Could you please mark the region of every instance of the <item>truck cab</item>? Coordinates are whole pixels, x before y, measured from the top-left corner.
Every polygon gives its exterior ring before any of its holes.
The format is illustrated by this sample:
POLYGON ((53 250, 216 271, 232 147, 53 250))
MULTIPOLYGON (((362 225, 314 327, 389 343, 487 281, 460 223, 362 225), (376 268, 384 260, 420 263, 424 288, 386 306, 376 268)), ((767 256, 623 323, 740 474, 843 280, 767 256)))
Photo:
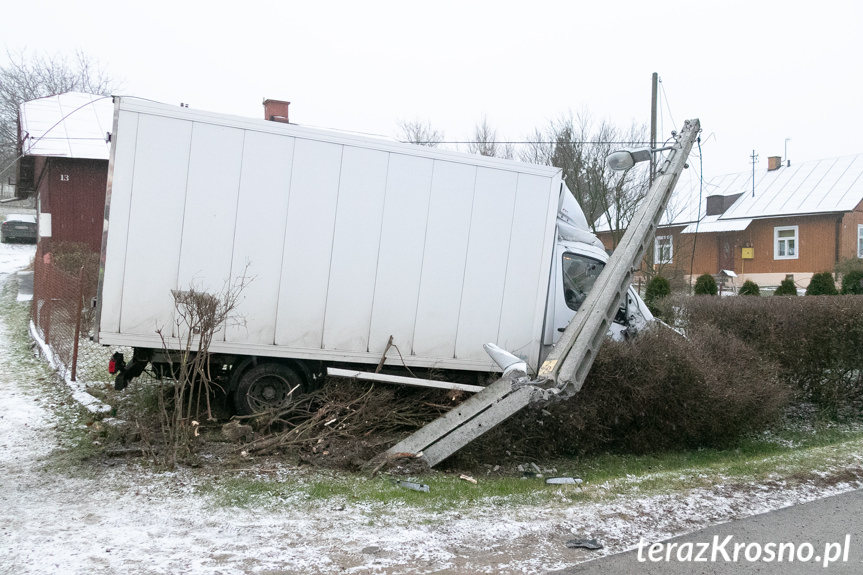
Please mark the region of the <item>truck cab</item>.
MULTIPOLYGON (((608 261, 609 256, 600 240, 590 231, 584 214, 570 191, 564 186, 561 195, 557 225, 557 234, 552 272, 553 276, 549 292, 544 340, 544 357, 558 339, 581 306, 608 261)), ((620 307, 608 334, 615 340, 622 340, 647 326, 653 319, 653 315, 634 289, 630 285, 625 301, 620 302, 620 307)))

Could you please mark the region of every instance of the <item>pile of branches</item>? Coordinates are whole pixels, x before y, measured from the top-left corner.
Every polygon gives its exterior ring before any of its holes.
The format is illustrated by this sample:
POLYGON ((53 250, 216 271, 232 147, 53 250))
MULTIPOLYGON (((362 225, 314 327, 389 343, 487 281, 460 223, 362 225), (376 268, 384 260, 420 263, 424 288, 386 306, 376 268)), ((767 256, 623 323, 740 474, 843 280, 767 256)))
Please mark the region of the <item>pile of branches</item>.
POLYGON ((250 423, 259 431, 259 437, 242 448, 249 453, 265 454, 280 451, 297 450, 313 454, 338 456, 345 454, 335 452, 341 449, 352 452, 367 451, 395 441, 442 415, 464 399, 464 392, 369 384, 332 378, 319 390, 302 396, 283 408, 254 416, 250 423))

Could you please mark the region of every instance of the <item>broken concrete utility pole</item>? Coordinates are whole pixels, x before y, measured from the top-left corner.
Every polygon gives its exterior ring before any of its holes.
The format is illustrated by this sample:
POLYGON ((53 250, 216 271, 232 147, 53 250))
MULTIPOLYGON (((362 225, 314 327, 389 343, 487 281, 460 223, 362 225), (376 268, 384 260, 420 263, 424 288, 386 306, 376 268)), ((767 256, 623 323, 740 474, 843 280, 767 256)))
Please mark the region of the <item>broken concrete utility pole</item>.
POLYGON ((394 446, 383 455, 389 460, 411 454, 434 466, 531 403, 548 401, 554 398, 568 399, 579 391, 626 293, 634 271, 638 269, 645 250, 652 240, 669 198, 686 164, 687 158, 700 130, 699 119, 687 120, 663 163, 657 170, 652 186, 629 225, 620 243, 576 314, 539 370, 537 379, 532 380, 524 371, 514 370, 506 373, 499 379, 443 416, 432 422, 394 446))

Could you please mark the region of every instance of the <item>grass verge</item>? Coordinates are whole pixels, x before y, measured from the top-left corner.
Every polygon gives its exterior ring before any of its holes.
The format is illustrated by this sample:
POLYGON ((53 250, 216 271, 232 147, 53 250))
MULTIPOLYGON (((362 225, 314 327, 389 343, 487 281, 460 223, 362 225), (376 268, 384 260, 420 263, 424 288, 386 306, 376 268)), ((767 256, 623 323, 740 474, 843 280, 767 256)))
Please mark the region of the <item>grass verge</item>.
POLYGON ((206 486, 205 492, 214 506, 243 507, 295 505, 301 502, 339 504, 386 504, 443 512, 479 506, 567 505, 585 501, 604 501, 619 497, 658 495, 716 486, 767 483, 793 485, 806 482, 831 483, 863 479, 863 429, 859 426, 840 426, 829 424, 789 425, 784 429, 746 438, 736 448, 723 450, 710 449, 639 456, 609 455, 547 462, 540 467, 545 477, 522 477, 511 464, 505 471, 474 473, 477 485, 459 478, 460 473, 429 472, 410 479, 430 486, 427 493, 405 489, 386 476, 371 478, 356 474, 332 472, 310 472, 282 479, 263 476, 248 468, 231 476, 218 477, 206 486), (580 485, 546 485, 545 478, 553 476, 573 477, 583 480, 580 485))
POLYGON ((58 446, 45 461, 45 470, 84 471, 78 463, 95 455, 98 451, 98 446, 94 445, 89 426, 94 421, 81 406, 73 400, 69 389, 62 383, 44 360, 34 354, 32 350, 33 343, 28 332, 30 308, 29 302, 17 302, 17 283, 11 276, 0 288, 0 317, 6 326, 8 342, 8 361, 2 366, 4 379, 13 381, 23 389, 34 393, 36 400, 53 413, 56 419, 57 438, 58 446))

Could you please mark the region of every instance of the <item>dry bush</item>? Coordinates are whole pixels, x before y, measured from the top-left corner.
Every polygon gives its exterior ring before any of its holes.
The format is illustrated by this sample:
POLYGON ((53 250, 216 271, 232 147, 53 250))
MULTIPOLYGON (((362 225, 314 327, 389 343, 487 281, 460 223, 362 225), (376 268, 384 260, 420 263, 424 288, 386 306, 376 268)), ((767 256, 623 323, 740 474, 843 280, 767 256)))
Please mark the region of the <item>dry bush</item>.
POLYGON ((686 339, 671 330, 659 328, 647 331, 627 342, 605 341, 581 391, 571 399, 518 415, 465 450, 464 456, 476 459, 500 458, 507 450, 513 455, 564 456, 607 452, 644 453, 664 450, 728 445, 750 430, 763 428, 778 418, 793 396, 776 376, 776 367, 738 339, 711 328, 695 330, 686 339))
POLYGON ((297 401, 279 411, 253 416, 252 425, 262 432, 262 437, 244 446, 245 451, 256 453, 270 453, 280 451, 298 451, 304 459, 314 459, 318 464, 352 468, 358 467, 381 450, 381 446, 387 446, 447 412, 467 397, 463 392, 368 383, 332 378, 321 389, 303 396, 297 401))
POLYGON ((220 387, 210 369, 209 348, 216 334, 227 325, 243 325, 244 319, 235 313, 245 287, 252 280, 247 276, 248 263, 243 274, 231 282, 226 282, 221 292, 213 295, 195 285, 186 290, 172 290, 171 294, 174 301, 174 309, 172 330, 176 337, 173 348, 168 342, 168 337, 161 328, 156 330, 162 340, 163 348, 169 360, 168 372, 172 377, 172 397, 166 398, 164 393, 158 393, 161 431, 157 449, 152 443, 149 450, 156 463, 172 469, 179 461, 192 455, 199 435, 199 420, 205 418, 209 421, 215 421, 211 400, 214 390, 220 387))
POLYGON ((82 281, 81 291, 82 295, 82 322, 81 331, 85 334, 89 334, 95 315, 95 309, 90 304, 90 300, 96 296, 99 276, 100 254, 92 251, 87 244, 76 242, 51 242, 49 248, 54 266, 75 278, 81 277, 82 281))

